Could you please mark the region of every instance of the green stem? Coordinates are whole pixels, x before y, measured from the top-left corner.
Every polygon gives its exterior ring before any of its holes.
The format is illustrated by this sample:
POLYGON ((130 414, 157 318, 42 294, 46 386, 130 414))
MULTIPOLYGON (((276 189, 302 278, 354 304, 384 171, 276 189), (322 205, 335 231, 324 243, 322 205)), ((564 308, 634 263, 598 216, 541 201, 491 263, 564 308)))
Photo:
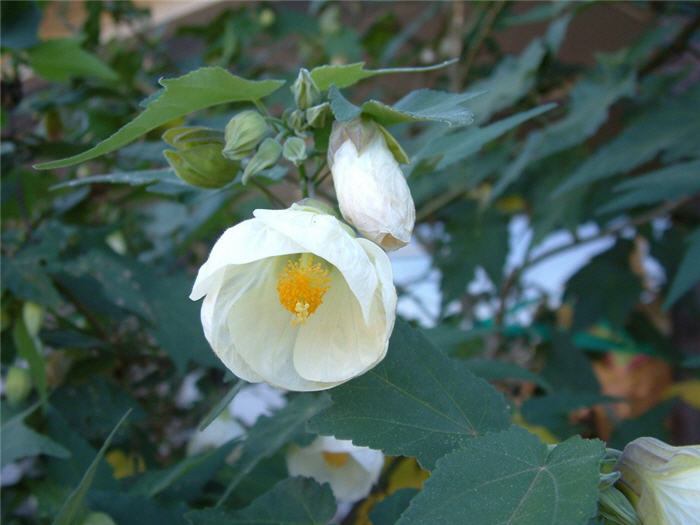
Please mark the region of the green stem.
POLYGON ((307 174, 306 169, 304 164, 299 164, 298 168, 300 177, 301 187, 303 199, 309 197, 309 179, 307 174))

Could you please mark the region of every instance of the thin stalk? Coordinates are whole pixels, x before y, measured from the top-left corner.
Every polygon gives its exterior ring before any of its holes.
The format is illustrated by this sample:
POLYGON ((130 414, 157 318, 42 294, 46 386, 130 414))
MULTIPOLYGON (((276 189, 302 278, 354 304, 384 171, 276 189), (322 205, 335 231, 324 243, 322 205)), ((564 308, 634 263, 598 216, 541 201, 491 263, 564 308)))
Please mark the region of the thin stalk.
MULTIPOLYGON (((303 163, 299 164, 298 169, 299 173, 302 193, 303 198, 309 197, 309 179, 307 174, 305 165, 303 163)), ((312 181, 311 187, 314 185, 312 181)), ((313 191, 313 187, 312 187, 312 191, 313 191)))

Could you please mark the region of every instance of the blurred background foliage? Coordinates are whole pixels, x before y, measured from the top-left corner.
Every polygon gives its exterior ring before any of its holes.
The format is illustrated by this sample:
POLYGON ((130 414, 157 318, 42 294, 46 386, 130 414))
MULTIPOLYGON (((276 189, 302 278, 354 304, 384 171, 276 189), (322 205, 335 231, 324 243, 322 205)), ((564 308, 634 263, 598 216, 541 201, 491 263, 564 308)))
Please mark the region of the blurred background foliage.
MULTIPOLYGON (((577 433, 620 447, 640 435, 652 435, 676 444, 700 443, 700 300, 700 71, 699 4, 692 2, 474 2, 358 3, 354 2, 208 3, 152 3, 112 2, 2 2, 2 522, 7 523, 104 523, 85 509, 104 512, 116 523, 185 524, 185 511, 215 504, 236 477, 249 472, 223 506, 239 510, 267 491, 287 477, 282 450, 287 441, 309 442, 307 397, 288 395, 291 404, 248 429, 258 448, 226 463, 235 440, 193 457, 186 454, 187 439, 234 385, 202 337, 198 305, 187 299, 194 273, 218 235, 227 227, 250 216, 253 209, 299 198, 295 175, 284 170, 252 187, 236 181, 216 191, 192 188, 173 176, 163 158, 162 128, 114 153, 74 168, 39 172, 31 164, 80 152, 125 124, 158 88, 157 78, 178 76, 203 65, 218 65, 247 78, 295 78, 298 68, 365 61, 370 68, 428 64, 459 56, 459 62, 439 72, 365 80, 348 96, 356 102, 371 97, 391 103, 416 87, 484 93, 469 102, 476 123, 455 131, 442 124, 396 126, 392 132, 412 159, 405 171, 417 206, 416 242, 394 256, 402 312, 441 349, 499 387, 513 405, 513 420, 553 443, 577 433), (184 382, 196 374, 196 400, 178 403, 184 382), (131 414, 106 443, 106 438, 127 410, 131 414), (401 267, 422 268, 407 277, 401 267)), ((221 128, 241 105, 230 104, 197 113, 187 122, 221 128)), ((409 465, 380 486, 381 491, 420 487, 424 474, 409 465)), ((268 99, 272 108, 290 105, 292 95, 285 87, 268 99)), ((367 522, 376 494, 349 518, 367 522)))

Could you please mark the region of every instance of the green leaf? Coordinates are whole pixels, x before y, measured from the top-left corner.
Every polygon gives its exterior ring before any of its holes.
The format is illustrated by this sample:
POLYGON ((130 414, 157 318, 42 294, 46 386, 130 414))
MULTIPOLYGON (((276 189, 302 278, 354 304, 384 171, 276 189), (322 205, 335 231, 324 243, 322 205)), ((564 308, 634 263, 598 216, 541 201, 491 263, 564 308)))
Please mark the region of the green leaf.
POLYGON ((3 421, 0 430, 2 437, 0 441, 1 453, 1 463, 3 467, 8 464, 18 459, 35 456, 41 454, 62 458, 70 457, 70 452, 65 448, 48 437, 38 433, 24 424, 23 420, 33 412, 41 404, 37 402, 25 410, 15 414, 8 406, 3 404, 2 409, 3 421))
POLYGON ((252 81, 233 75, 221 67, 203 67, 175 79, 161 79, 160 84, 165 88, 154 98, 150 99, 144 111, 134 119, 109 137, 83 153, 59 160, 36 165, 35 169, 47 169, 73 165, 108 153, 128 144, 140 136, 172 120, 201 109, 220 104, 239 101, 251 101, 263 98, 278 89, 285 82, 277 80, 252 81))
POLYGON ((370 519, 373 524, 387 524, 396 523, 411 501, 420 491, 416 489, 408 488, 396 491, 383 500, 376 504, 370 515, 370 519))
POLYGON ((335 85, 330 87, 328 96, 329 98, 331 109, 336 120, 343 122, 346 122, 358 117, 361 115, 361 108, 351 103, 343 96, 335 85))
POLYGON ((514 427, 506 431, 479 437, 465 443, 462 448, 440 459, 421 493, 414 498, 396 525, 423 525, 429 523, 472 523, 476 519, 480 525, 504 524, 521 525, 565 524, 570 525, 583 524, 596 515, 598 490, 599 464, 605 452, 603 441, 585 440, 577 436, 558 445, 551 450, 537 437, 522 429, 514 427))
POLYGON ((294 477, 280 482, 269 491, 255 499, 249 506, 235 513, 229 513, 219 509, 208 509, 189 512, 184 516, 191 525, 326 525, 334 515, 336 507, 335 500, 328 484, 320 485, 312 479, 294 477))
POLYGON ((260 460, 273 454, 299 433, 304 433, 306 422, 329 404, 327 396, 302 395, 295 398, 284 407, 276 412, 271 416, 261 416, 254 426, 250 428, 239 457, 233 465, 234 473, 224 493, 219 500, 218 505, 222 504, 229 496, 233 490, 260 460))
POLYGON ((340 89, 351 86, 364 79, 378 75, 398 73, 414 73, 431 71, 443 68, 455 63, 458 60, 455 58, 435 65, 420 67, 388 68, 373 70, 368 70, 364 69, 364 62, 360 62, 346 65, 326 65, 317 67, 312 70, 310 74, 319 89, 323 91, 328 89, 333 85, 340 89))
POLYGON ((420 89, 409 93, 391 107, 379 101, 371 100, 362 104, 362 113, 368 115, 381 124, 385 126, 409 122, 423 121, 427 120, 447 123, 450 126, 463 126, 473 122, 473 114, 464 103, 482 94, 481 92, 450 93, 428 89, 420 89))
POLYGON ((662 308, 667 309, 671 306, 696 284, 700 281, 700 229, 696 229, 693 233, 688 236, 687 241, 689 245, 674 277, 662 308))
POLYGON ((474 358, 464 361, 464 365, 474 374, 479 377, 489 380, 500 380, 512 378, 532 382, 546 391, 552 391, 552 386, 548 381, 527 369, 511 363, 489 359, 477 358, 474 358))
POLYGON ((580 187, 615 175, 627 172, 651 160, 661 152, 680 144, 684 145, 695 140, 700 134, 700 120, 687 117, 700 109, 700 85, 690 89, 681 96, 670 99, 656 108, 643 113, 633 121, 614 139, 608 142, 586 161, 561 185, 554 191, 553 197, 580 187))
POLYGON ((416 456, 423 467, 430 469, 438 458, 476 436, 492 431, 507 428, 509 424, 509 409, 502 395, 484 380, 475 376, 433 347, 421 333, 398 319, 391 338, 387 357, 377 366, 362 376, 330 390, 333 405, 311 420, 310 427, 319 433, 352 440, 357 445, 365 445, 392 455, 416 456))
POLYGON ((243 386, 247 384, 244 380, 238 380, 207 414, 203 420, 199 427, 199 432, 203 431, 214 421, 223 410, 227 408, 230 403, 243 386))
MULTIPOLYGON (((162 500, 149 498, 142 494, 123 491, 91 490, 85 499, 91 510, 103 512, 110 516, 113 521, 107 525, 114 523, 119 525, 126 524, 163 525, 187 525, 183 515, 188 509, 185 503, 180 500, 162 500)), ((82 525, 91 525, 89 522, 82 525)))
POLYGON ((59 307, 62 303, 62 299, 52 282, 44 267, 45 262, 54 258, 58 254, 50 249, 45 249, 40 246, 31 246, 18 252, 12 257, 4 258, 2 268, 2 286, 7 288, 20 298, 55 308, 59 307))
POLYGON ((598 214, 620 211, 642 205, 647 205, 687 197, 700 192, 700 160, 688 161, 650 172, 619 184, 613 188, 614 193, 624 193, 615 197, 597 210, 598 214))
POLYGON ((13 339, 21 357, 27 361, 34 386, 36 387, 42 401, 42 403, 46 403, 47 395, 47 386, 45 358, 42 351, 40 342, 30 335, 22 318, 18 317, 14 323, 13 332, 13 339))
POLYGON ((176 175, 172 169, 167 168, 165 169, 157 169, 141 170, 130 172, 116 172, 108 174, 91 175, 91 176, 65 181, 55 185, 49 188, 53 190, 70 187, 76 187, 91 184, 99 183, 122 184, 127 184, 133 186, 148 186, 157 183, 164 183, 187 188, 191 187, 176 175))
POLYGON ((600 404, 610 404, 621 400, 616 398, 589 393, 575 393, 559 392, 552 395, 531 398, 525 401, 521 407, 521 412, 524 419, 531 424, 545 427, 559 438, 565 438, 574 434, 582 432, 586 430, 579 425, 572 424, 571 413, 600 404))
POLYGON ((50 80, 59 81, 68 81, 72 76, 87 77, 94 76, 107 81, 114 82, 119 81, 119 76, 115 71, 94 55, 81 48, 83 38, 68 38, 64 39, 47 40, 32 48, 27 50, 30 64, 37 74, 50 80))
POLYGON ((82 509, 85 496, 90 487, 101 460, 110 444, 115 434, 129 416, 131 410, 128 410, 121 418, 106 439, 92 462, 88 468, 79 484, 74 490, 64 504, 59 513, 53 520, 52 525, 73 525, 76 517, 82 509))

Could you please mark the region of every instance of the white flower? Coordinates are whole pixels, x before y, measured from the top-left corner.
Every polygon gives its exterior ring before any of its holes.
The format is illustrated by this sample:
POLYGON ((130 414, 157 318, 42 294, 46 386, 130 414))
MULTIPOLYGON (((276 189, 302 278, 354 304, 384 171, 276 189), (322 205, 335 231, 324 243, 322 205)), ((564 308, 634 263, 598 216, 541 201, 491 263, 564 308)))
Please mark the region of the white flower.
POLYGON ((372 487, 377 481, 383 465, 384 457, 382 452, 365 447, 358 447, 348 440, 339 440, 333 437, 319 436, 309 446, 301 447, 291 444, 286 457, 288 471, 291 476, 300 476, 311 477, 321 483, 329 483, 335 496, 340 501, 351 502, 361 499, 368 495, 372 487))
POLYGON ((194 300, 207 296, 202 304, 201 317, 205 335, 216 354, 235 375, 249 382, 266 382, 274 386, 297 391, 310 391, 330 388, 359 375, 376 365, 385 355, 395 318, 396 296, 390 263, 385 253, 369 240, 355 238, 337 218, 298 205, 285 210, 255 210, 253 219, 242 222, 226 231, 215 244, 207 261, 199 270, 190 298, 194 300))
POLYGON ((650 437, 642 437, 633 441, 626 446, 616 468, 621 474, 621 487, 630 497, 636 508, 639 517, 644 525, 687 525, 700 523, 700 445, 675 447, 650 437))
POLYGON ((407 244, 410 240, 415 220, 415 207, 405 178, 394 155, 388 146, 383 134, 376 125, 363 121, 355 121, 347 124, 335 122, 329 150, 329 161, 336 193, 342 215, 350 223, 365 237, 378 244, 386 250, 395 250, 407 244))
POLYGON ((278 389, 263 383, 243 387, 230 403, 228 407, 229 412, 232 416, 241 421, 248 426, 252 426, 257 420, 262 415, 270 416, 275 411, 285 406, 287 401, 284 392, 278 389))
POLYGON ((202 431, 196 428, 187 445, 187 454, 192 455, 204 451, 217 448, 226 443, 245 434, 245 431, 241 425, 226 412, 223 412, 215 419, 202 431))

